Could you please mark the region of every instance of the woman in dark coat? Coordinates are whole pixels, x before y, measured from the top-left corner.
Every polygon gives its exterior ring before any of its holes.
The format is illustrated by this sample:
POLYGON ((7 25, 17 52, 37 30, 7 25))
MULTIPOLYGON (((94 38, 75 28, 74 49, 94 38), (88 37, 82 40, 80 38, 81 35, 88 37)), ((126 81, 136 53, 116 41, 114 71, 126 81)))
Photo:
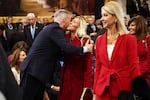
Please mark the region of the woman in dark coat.
POLYGON ((13 73, 12 73, 6 57, 6 55, 1 45, 1 42, 0 44, 0 91, 3 93, 7 100, 22 100, 22 94, 20 88, 17 84, 17 81, 16 83, 14 76, 13 78, 13 73))

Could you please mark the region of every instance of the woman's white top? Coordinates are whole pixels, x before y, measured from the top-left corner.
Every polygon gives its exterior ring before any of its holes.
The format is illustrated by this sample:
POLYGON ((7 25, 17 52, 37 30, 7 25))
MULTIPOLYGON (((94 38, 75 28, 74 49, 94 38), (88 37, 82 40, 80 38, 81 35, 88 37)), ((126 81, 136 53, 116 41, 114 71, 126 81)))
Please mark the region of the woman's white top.
POLYGON ((108 44, 107 47, 108 59, 111 60, 112 53, 115 45, 113 44, 108 44))
POLYGON ((19 86, 20 84, 20 70, 18 73, 17 70, 14 68, 16 67, 12 67, 11 69, 16 80, 18 84, 19 86))

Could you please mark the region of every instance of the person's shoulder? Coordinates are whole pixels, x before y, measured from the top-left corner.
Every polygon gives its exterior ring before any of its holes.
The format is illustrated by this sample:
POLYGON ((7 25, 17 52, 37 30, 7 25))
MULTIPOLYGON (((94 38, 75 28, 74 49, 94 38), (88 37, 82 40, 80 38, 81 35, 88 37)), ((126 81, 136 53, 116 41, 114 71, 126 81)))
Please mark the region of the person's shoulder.
POLYGON ((58 32, 61 32, 62 34, 63 31, 59 25, 60 24, 54 23, 50 23, 52 24, 47 25, 43 28, 45 33, 45 31, 51 31, 52 33, 56 32, 54 33, 58 32))
POLYGON ((45 28, 43 29, 47 29, 57 27, 54 23, 52 23, 43 27, 45 28))
POLYGON ((82 38, 86 40, 90 39, 90 36, 87 35, 82 38))
POLYGON ((28 24, 24 26, 24 29, 30 28, 29 24, 28 24))
POLYGON ((129 33, 124 34, 120 35, 120 36, 130 38, 135 38, 135 36, 129 33))
POLYGON ((42 27, 44 27, 44 25, 38 22, 36 22, 36 25, 42 27))
POLYGON ((106 36, 106 32, 104 32, 104 33, 98 36, 97 39, 98 39, 102 38, 106 36))
POLYGON ((90 39, 90 37, 88 36, 84 36, 82 39, 83 43, 87 42, 86 41, 90 39))
POLYGON ((150 39, 150 35, 149 33, 146 37, 149 41, 150 39))
POLYGON ((121 35, 124 40, 131 41, 136 41, 136 37, 133 35, 129 33, 121 35))
POLYGON ((47 28, 54 27, 52 28, 56 27, 59 27, 59 24, 54 22, 52 23, 47 25, 44 27, 49 27, 47 28))

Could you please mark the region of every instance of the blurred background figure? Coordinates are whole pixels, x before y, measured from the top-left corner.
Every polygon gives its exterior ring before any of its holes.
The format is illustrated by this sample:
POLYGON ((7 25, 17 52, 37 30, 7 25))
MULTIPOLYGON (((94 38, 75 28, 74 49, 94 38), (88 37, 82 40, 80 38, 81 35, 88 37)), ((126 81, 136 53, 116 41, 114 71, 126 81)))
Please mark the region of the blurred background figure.
POLYGON ((13 16, 8 16, 7 19, 7 23, 4 24, 5 29, 13 30, 17 30, 17 27, 15 23, 13 23, 13 16))
POLYGON ((96 28, 97 26, 98 31, 102 29, 103 28, 102 21, 99 19, 98 18, 95 22, 96 28))
POLYGON ((62 9, 67 9, 68 5, 68 1, 70 0, 59 0, 59 8, 62 9))
POLYGON ((4 25, 0 25, 0 40, 5 51, 7 55, 9 55, 13 46, 16 42, 24 40, 24 35, 23 37, 22 33, 17 32, 19 31, 13 30, 5 29, 4 25))
POLYGON ((43 25, 37 22, 37 19, 34 13, 28 13, 26 17, 28 22, 28 23, 24 28, 24 30, 25 40, 29 46, 30 48, 32 45, 32 44, 36 37, 43 28, 43 25))
POLYGON ((49 24, 48 18, 41 18, 39 23, 45 26, 49 24))
POLYGON ((8 60, 9 64, 12 58, 12 54, 16 49, 20 49, 26 51, 27 51, 26 54, 28 52, 29 48, 29 47, 25 41, 19 41, 13 45, 10 55, 8 55, 8 60))
POLYGON ((95 20, 94 17, 90 16, 89 16, 87 20, 88 24, 87 29, 87 35, 92 36, 96 35, 98 30, 95 24, 95 20))
POLYGON ((12 54, 10 62, 10 66, 14 76, 18 84, 19 86, 20 84, 20 67, 25 58, 27 54, 27 51, 25 49, 21 49, 19 48, 15 50, 12 54))
POLYGON ((95 22, 96 28, 97 28, 97 32, 96 32, 93 34, 91 34, 91 39, 95 41, 93 42, 95 42, 98 36, 101 35, 107 31, 107 29, 103 27, 102 21, 99 19, 98 18, 95 22))
POLYGON ((124 20, 125 25, 127 28, 128 30, 128 22, 129 20, 125 15, 124 20))
POLYGON ((22 18, 18 24, 18 29, 17 27, 19 33, 20 31, 23 35, 24 31, 24 27, 28 24, 28 22, 26 18, 23 18, 23 20, 22 18))

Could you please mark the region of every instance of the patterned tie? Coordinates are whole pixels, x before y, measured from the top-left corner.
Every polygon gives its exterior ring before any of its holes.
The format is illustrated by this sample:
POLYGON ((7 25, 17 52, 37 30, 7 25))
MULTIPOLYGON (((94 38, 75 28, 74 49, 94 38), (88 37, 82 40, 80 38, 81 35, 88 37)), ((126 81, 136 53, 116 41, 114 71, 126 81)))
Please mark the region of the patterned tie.
POLYGON ((31 26, 31 31, 32 39, 34 39, 35 29, 35 27, 33 26, 31 26))

